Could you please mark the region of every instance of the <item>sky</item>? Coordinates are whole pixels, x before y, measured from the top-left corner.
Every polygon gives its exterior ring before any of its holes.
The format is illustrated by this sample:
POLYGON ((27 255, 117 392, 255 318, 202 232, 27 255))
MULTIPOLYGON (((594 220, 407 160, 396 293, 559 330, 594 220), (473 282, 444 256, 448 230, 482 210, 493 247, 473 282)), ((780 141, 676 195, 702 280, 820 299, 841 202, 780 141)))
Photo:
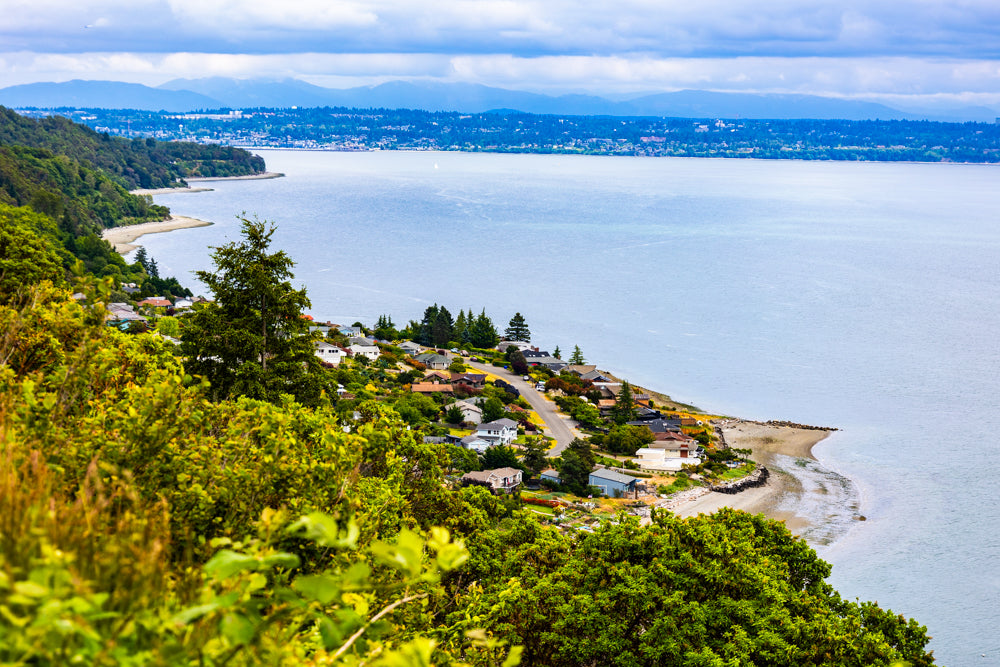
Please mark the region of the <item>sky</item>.
POLYGON ((1000 0, 572 0, 163 0, 4 0, 0 20, 0 87, 41 81, 110 80, 157 85, 179 77, 294 78, 337 89, 396 80, 464 82, 554 94, 578 92, 612 96, 689 89, 750 92, 805 93, 891 102, 948 105, 1000 105, 1000 0))

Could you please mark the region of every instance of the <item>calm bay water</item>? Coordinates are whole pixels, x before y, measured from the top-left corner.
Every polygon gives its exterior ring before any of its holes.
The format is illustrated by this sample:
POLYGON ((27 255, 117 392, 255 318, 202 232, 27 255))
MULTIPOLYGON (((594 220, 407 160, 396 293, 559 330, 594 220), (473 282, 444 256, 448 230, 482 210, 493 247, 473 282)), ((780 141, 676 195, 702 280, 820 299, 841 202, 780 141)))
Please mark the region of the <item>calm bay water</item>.
POLYGON ((325 153, 262 151, 270 170, 287 173, 283 179, 213 183, 214 192, 156 197, 176 213, 213 221, 215 226, 144 237, 142 241, 164 273, 191 285, 190 271, 210 267, 209 247, 238 238, 240 211, 279 223, 275 243, 296 259, 296 277, 307 286, 317 319, 370 323, 386 312, 400 325, 436 301, 452 310, 485 308, 501 329, 516 310, 525 315, 536 343, 547 349, 580 347, 589 361, 707 410, 757 419, 782 419, 842 428, 817 447, 820 483, 829 469, 853 480, 849 493, 869 521, 846 523, 823 502, 802 510, 833 527, 808 537, 834 568, 831 582, 845 597, 875 600, 928 626, 939 662, 950 665, 1000 665, 1000 515, 995 490, 1000 471, 1000 169, 985 166, 798 162, 426 153, 325 153))

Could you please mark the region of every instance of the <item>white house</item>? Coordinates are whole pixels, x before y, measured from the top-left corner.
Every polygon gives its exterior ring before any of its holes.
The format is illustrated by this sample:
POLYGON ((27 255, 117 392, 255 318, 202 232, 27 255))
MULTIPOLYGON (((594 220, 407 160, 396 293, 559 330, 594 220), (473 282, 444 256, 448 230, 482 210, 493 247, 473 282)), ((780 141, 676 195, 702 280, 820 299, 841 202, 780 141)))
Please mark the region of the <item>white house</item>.
POLYGON ((522 471, 512 468, 506 467, 499 469, 469 472, 462 476, 462 481, 471 481, 484 483, 488 484, 493 492, 509 493, 516 489, 522 482, 522 471))
POLYGON ((374 361, 378 359, 381 353, 379 348, 373 344, 362 344, 356 343, 349 346, 348 349, 353 356, 362 356, 367 358, 371 361, 374 361))
POLYGON ((693 453, 684 446, 677 446, 665 447, 657 443, 658 447, 646 447, 638 449, 634 460, 642 470, 659 471, 679 471, 686 465, 699 465, 703 459, 697 455, 697 450, 693 453))
POLYGON ((326 341, 318 340, 314 342, 314 354, 323 361, 338 366, 345 353, 343 349, 326 341))
POLYGON ((492 442, 477 436, 478 435, 470 435, 462 438, 461 441, 461 446, 481 454, 488 450, 492 446, 492 442))
POLYGON ((492 422, 479 424, 476 434, 478 437, 489 441, 496 445, 510 445, 517 436, 517 422, 507 418, 503 418, 492 422))
POLYGON ((456 406, 462 411, 463 417, 463 421, 478 424, 482 423, 482 408, 475 404, 464 401, 458 401, 452 404, 456 406))

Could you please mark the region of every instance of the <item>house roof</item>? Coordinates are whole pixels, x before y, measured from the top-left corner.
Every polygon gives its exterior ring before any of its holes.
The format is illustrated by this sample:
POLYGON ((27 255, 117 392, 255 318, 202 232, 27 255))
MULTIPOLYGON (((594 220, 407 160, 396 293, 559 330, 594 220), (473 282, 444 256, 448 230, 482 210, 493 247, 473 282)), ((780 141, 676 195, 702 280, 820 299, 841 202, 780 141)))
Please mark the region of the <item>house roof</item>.
POLYGON ((596 365, 572 364, 563 369, 567 372, 580 376, 596 370, 596 365))
POLYGON ((501 419, 491 422, 478 425, 478 430, 498 430, 504 428, 517 428, 517 422, 507 418, 501 418, 501 419))
POLYGON ((559 478, 559 472, 553 468, 547 468, 540 473, 540 476, 545 476, 559 478))
POLYGON ((168 307, 172 305, 172 304, 169 300, 162 297, 151 297, 138 302, 138 305, 142 306, 144 305, 156 307, 168 307))
POLYGON ((451 384, 445 384, 429 382, 424 382, 422 383, 413 383, 411 387, 412 392, 423 393, 432 393, 436 392, 447 393, 453 393, 454 390, 451 384))
POLYGON ((466 401, 457 401, 452 404, 458 407, 463 410, 468 410, 482 414, 482 408, 474 403, 470 403, 466 401))
POLYGON ((423 353, 413 358, 422 363, 440 362, 449 363, 449 359, 442 355, 435 353, 423 353))
POLYGON ((597 478, 624 484, 628 484, 636 482, 637 478, 610 470, 601 468, 599 468, 590 473, 590 477, 597 477, 597 478))

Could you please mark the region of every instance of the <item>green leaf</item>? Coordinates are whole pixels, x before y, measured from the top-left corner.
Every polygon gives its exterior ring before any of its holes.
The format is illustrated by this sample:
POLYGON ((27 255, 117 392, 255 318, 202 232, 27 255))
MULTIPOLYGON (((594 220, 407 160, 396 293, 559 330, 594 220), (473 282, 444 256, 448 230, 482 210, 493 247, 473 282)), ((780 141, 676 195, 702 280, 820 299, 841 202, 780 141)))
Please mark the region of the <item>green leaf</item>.
POLYGON ((238 613, 228 613, 223 618, 220 624, 220 628, 224 636, 231 642, 238 645, 244 645, 250 643, 253 639, 255 635, 255 624, 249 620, 246 616, 238 613))
POLYGON ((254 571, 260 568, 260 561, 254 557, 228 550, 223 550, 214 555, 204 567, 205 572, 216 579, 224 579, 244 571, 254 571))
POLYGON ((521 660, 523 651, 523 646, 513 646, 510 650, 506 659, 502 664, 502 667, 517 667, 521 664, 521 660))
POLYGON ((309 598, 317 601, 325 605, 330 603, 339 597, 341 590, 341 580, 337 578, 327 575, 310 575, 296 578, 292 585, 293 588, 309 598))

